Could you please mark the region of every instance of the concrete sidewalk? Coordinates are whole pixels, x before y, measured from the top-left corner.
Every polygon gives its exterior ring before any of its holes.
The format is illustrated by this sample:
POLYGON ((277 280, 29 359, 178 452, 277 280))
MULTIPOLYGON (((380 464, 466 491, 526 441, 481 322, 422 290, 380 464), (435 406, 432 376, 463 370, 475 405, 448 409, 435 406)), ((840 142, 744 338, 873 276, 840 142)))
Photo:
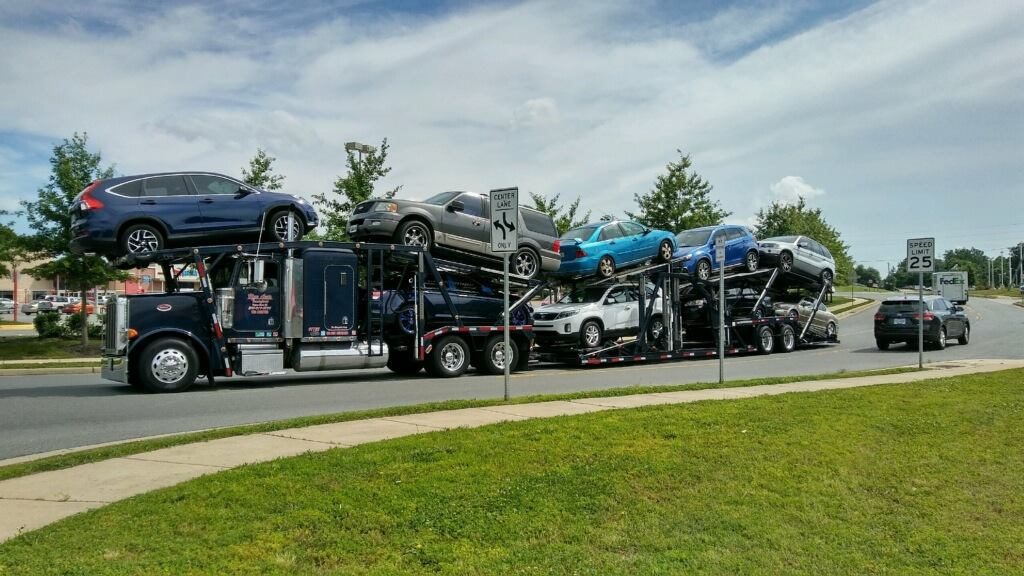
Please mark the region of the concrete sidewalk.
POLYGON ((36 529, 77 513, 208 474, 248 464, 336 448, 342 448, 422 433, 462 427, 477 427, 500 422, 581 414, 606 410, 713 400, 722 400, 899 383, 1024 367, 1024 360, 964 360, 931 364, 928 371, 745 387, 682 391, 486 407, 378 418, 282 430, 274 432, 233 437, 179 446, 7 480, 0 482, 0 542, 36 529))

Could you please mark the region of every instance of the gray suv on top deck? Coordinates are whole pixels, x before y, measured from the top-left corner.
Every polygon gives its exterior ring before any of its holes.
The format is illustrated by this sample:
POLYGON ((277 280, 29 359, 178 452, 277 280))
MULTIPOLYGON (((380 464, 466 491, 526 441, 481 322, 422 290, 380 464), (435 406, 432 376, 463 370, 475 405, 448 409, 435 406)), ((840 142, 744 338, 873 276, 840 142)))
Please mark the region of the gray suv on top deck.
MULTIPOLYGON (((436 194, 422 201, 399 199, 372 199, 358 204, 349 217, 348 236, 355 241, 382 240, 409 245, 433 246, 473 254, 488 260, 500 262, 500 255, 490 252, 489 200, 487 195, 470 192, 450 191, 436 194)), ((561 260, 559 237, 551 217, 543 212, 520 206, 518 226, 518 249, 510 262, 510 273, 534 279, 541 272, 556 272, 561 260)))

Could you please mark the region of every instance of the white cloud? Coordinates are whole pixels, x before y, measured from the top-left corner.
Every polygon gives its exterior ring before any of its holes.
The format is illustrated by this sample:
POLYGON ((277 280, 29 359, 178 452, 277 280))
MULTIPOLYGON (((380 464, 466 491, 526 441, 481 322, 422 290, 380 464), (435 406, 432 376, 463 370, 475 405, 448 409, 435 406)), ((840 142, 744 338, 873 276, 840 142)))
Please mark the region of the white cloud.
POLYGON ((514 110, 512 124, 514 128, 531 128, 544 126, 556 123, 558 122, 558 106, 554 99, 550 98, 534 98, 526 101, 514 110))
POLYGON ((771 195, 771 199, 785 204, 796 204, 800 199, 809 200, 825 194, 824 190, 816 188, 805 182, 803 178, 799 176, 787 176, 770 186, 771 195))

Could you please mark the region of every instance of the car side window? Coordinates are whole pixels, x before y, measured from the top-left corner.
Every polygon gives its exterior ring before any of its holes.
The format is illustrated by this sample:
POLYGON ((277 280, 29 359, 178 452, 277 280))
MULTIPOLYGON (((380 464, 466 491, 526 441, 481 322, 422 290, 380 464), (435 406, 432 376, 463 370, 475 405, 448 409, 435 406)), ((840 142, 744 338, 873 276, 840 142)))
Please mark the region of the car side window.
POLYGON ((638 235, 642 234, 644 230, 643 226, 635 223, 629 222, 621 222, 620 225, 624 231, 625 235, 638 235))
POLYGON ((936 299, 931 303, 933 304, 932 309, 936 311, 945 311, 949 309, 943 299, 939 298, 940 299, 936 299))
POLYGON ((142 184, 142 180, 133 180, 135 181, 126 182, 115 186, 109 189, 108 192, 126 197, 139 197, 141 194, 142 184))
POLYGON ((721 236, 725 237, 726 241, 728 240, 728 236, 726 230, 722 229, 714 232, 710 237, 709 242, 709 246, 714 247, 717 239, 720 235, 721 236))
POLYGON ((143 186, 144 196, 149 197, 178 196, 186 196, 190 194, 183 176, 163 176, 144 179, 143 186))
POLYGON ((628 296, 626 288, 622 287, 623 288, 617 288, 610 291, 606 299, 607 302, 617 304, 624 303, 628 301, 628 296))
POLYGON ((616 222, 608 225, 606 225, 602 230, 600 234, 599 240, 603 241, 616 239, 623 236, 622 231, 616 222))
POLYGON ((742 237, 743 235, 742 231, 738 228, 729 228, 727 231, 727 235, 726 237, 727 241, 735 240, 742 237))
POLYGON ((199 195, 233 195, 239 192, 240 184, 227 179, 219 177, 207 175, 192 175, 191 179, 199 195))
POLYGON ((456 200, 461 201, 464 205, 463 214, 476 217, 482 217, 482 204, 481 199, 479 196, 471 194, 464 194, 456 198, 456 200))

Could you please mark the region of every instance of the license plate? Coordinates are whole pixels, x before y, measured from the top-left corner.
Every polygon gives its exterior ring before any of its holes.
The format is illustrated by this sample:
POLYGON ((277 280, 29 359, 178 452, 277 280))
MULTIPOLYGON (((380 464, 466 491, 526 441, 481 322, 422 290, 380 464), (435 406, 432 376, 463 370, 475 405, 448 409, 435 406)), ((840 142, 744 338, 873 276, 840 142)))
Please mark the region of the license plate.
POLYGON ((353 233, 357 230, 357 226, 353 225, 352 225, 348 227, 348 231, 349 233, 353 233))
POLYGON ((891 321, 895 325, 906 325, 908 321, 904 318, 896 318, 891 321))

